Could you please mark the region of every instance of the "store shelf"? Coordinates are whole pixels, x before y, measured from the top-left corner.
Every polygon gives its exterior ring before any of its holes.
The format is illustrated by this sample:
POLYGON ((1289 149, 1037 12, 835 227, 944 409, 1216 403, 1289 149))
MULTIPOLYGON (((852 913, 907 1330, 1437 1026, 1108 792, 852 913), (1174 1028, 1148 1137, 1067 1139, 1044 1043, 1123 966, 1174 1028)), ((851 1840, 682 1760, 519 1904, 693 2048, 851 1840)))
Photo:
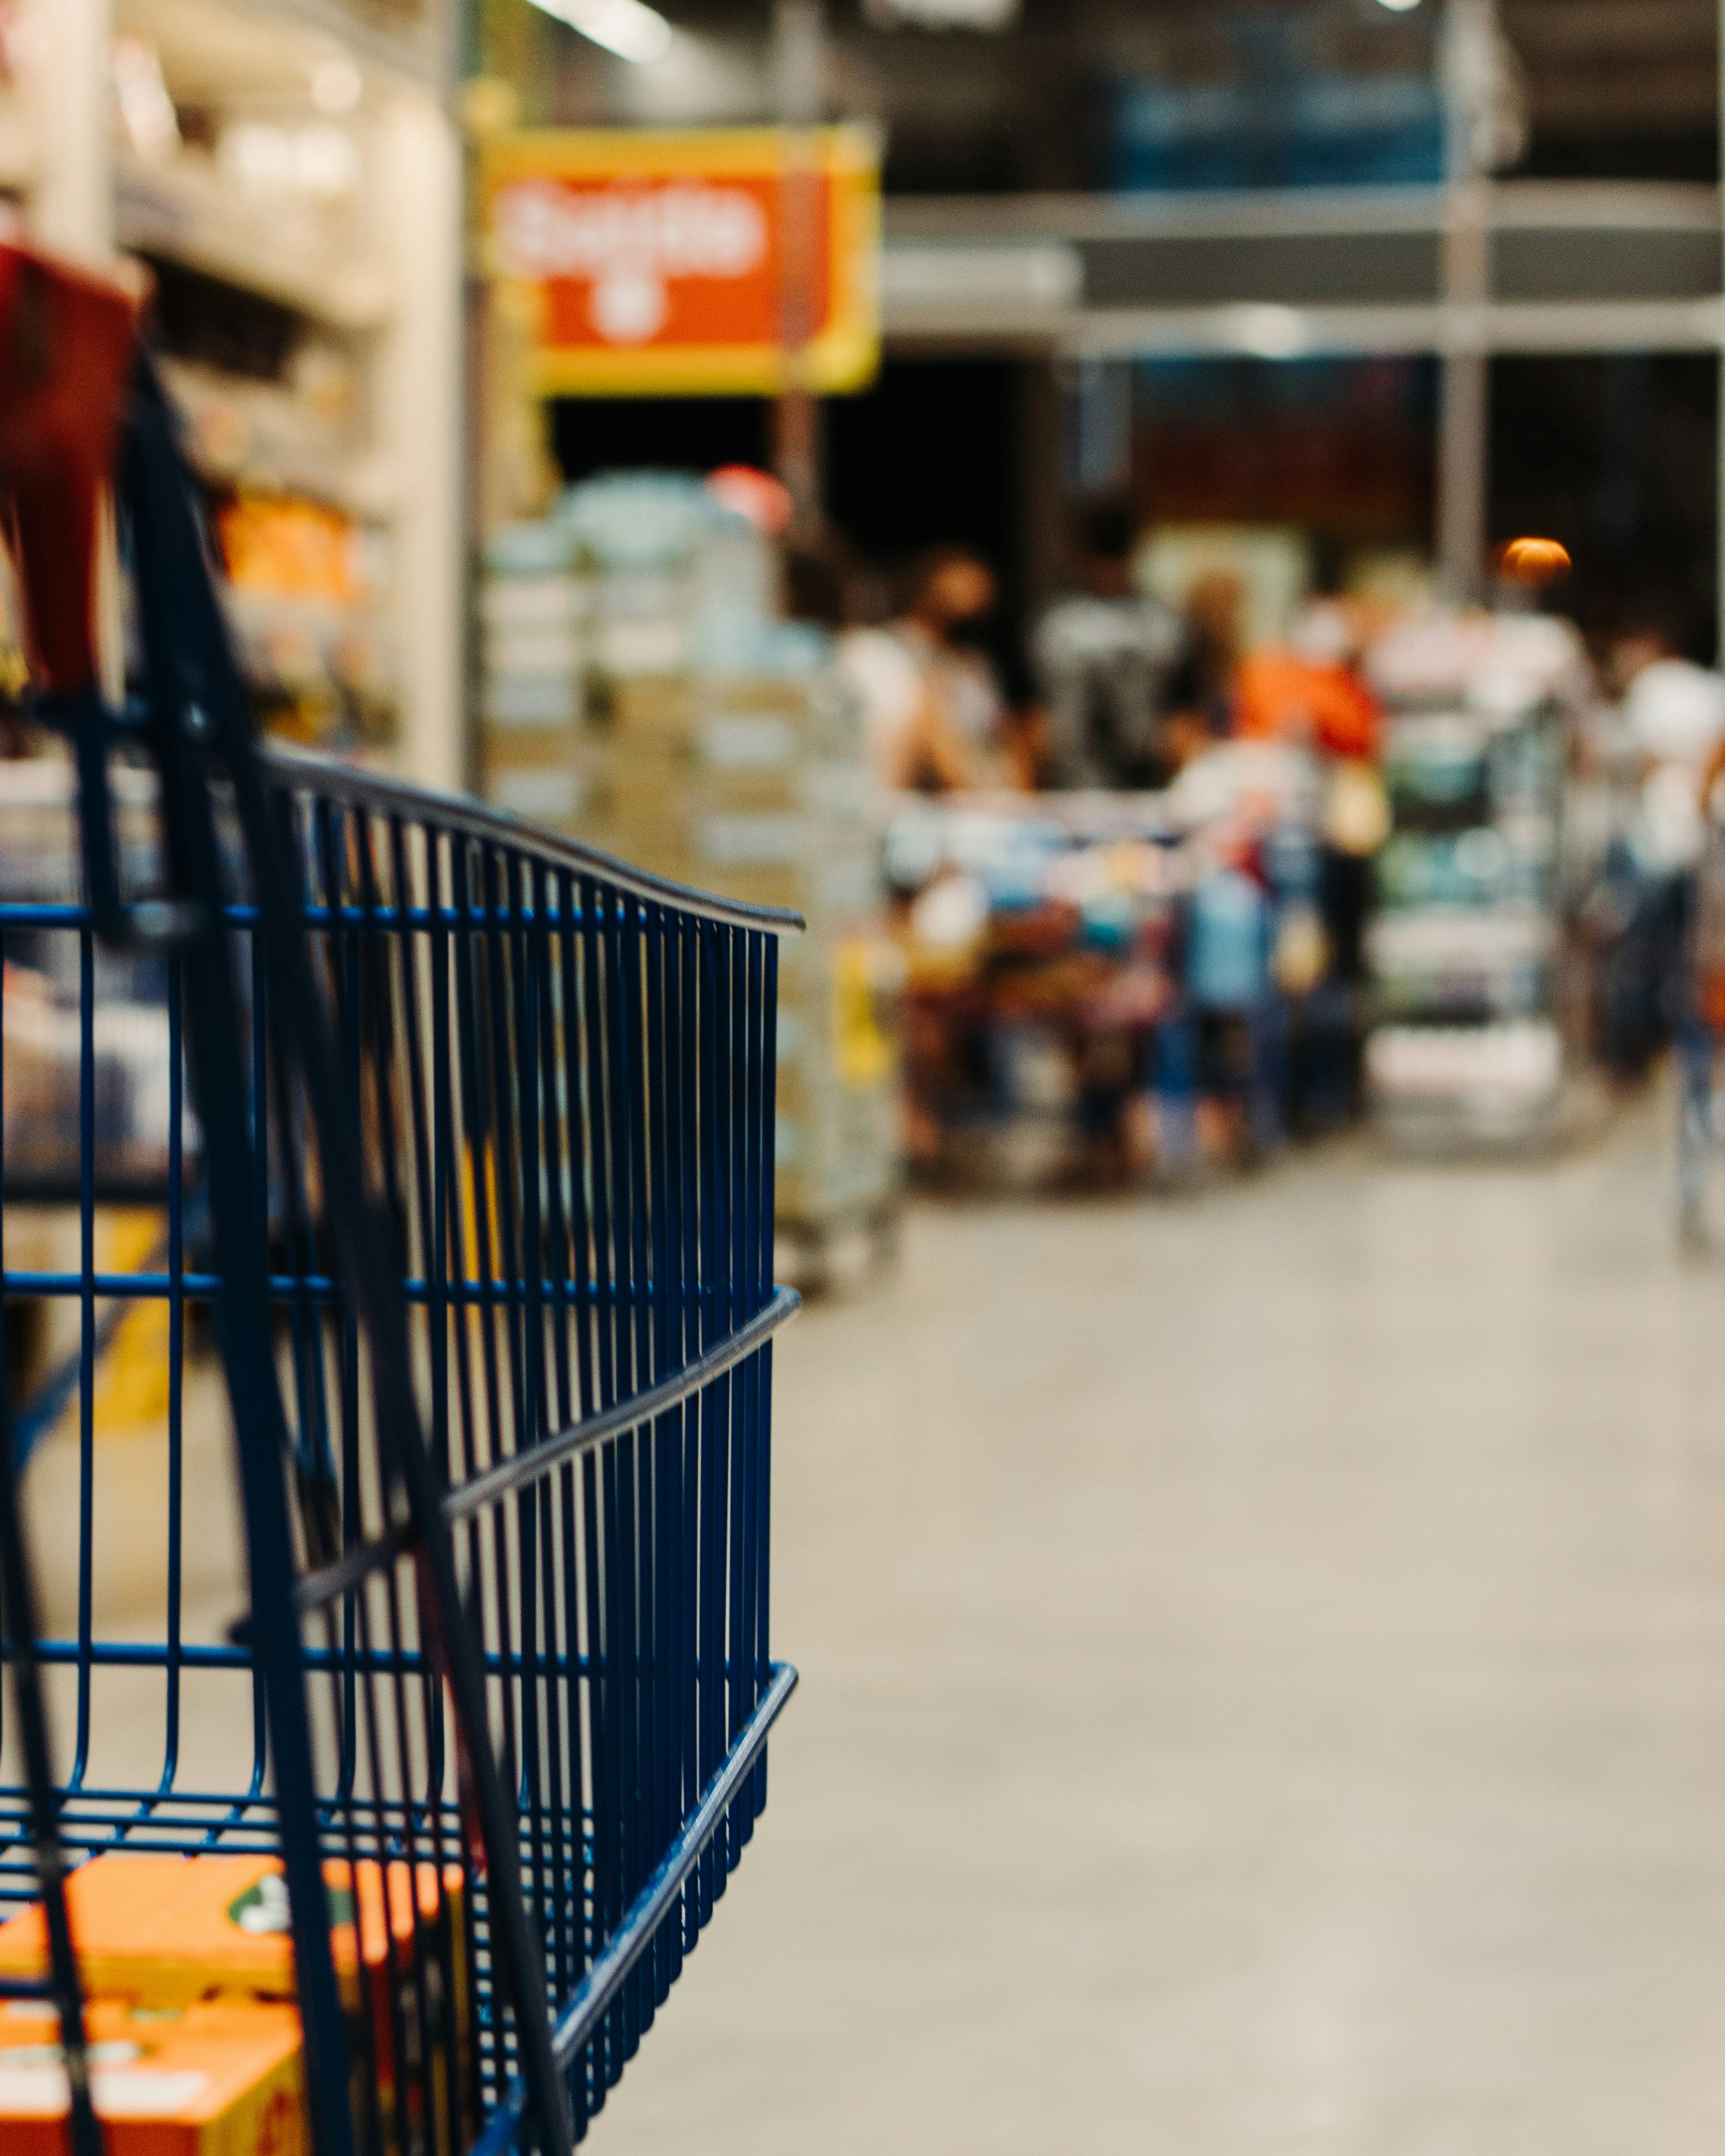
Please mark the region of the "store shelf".
POLYGON ((1377 864, 1380 911, 1367 940, 1378 1022, 1367 1053, 1368 1086, 1378 1127, 1398 1144, 1532 1143, 1548 1134, 1563 1091, 1564 1055, 1555 1002, 1563 942, 1556 880, 1563 782, 1562 719, 1584 681, 1577 639, 1549 617, 1436 616, 1392 630, 1369 657, 1375 685, 1390 707, 1384 765, 1395 828, 1377 864))
POLYGON ((369 524, 387 524, 393 519, 401 501, 398 475, 393 463, 371 452, 358 455, 345 468, 316 462, 249 461, 234 466, 194 453, 190 459, 196 472, 211 485, 256 494, 289 495, 309 500, 369 524))
POLYGON ((401 491, 398 471, 392 460, 373 448, 361 448, 343 439, 343 427, 321 420, 289 391, 202 367, 169 360, 162 362, 163 377, 186 422, 186 446, 193 465, 210 484, 251 492, 301 495, 367 522, 387 522, 398 509, 401 491))
POLYGON ((307 249, 298 249, 278 230, 261 230, 235 208, 233 191, 203 162, 188 157, 170 165, 153 166, 123 151, 116 157, 116 234, 121 245, 137 253, 160 257, 291 309, 311 321, 350 334, 386 326, 394 310, 392 282, 381 265, 360 259, 328 259, 307 249))

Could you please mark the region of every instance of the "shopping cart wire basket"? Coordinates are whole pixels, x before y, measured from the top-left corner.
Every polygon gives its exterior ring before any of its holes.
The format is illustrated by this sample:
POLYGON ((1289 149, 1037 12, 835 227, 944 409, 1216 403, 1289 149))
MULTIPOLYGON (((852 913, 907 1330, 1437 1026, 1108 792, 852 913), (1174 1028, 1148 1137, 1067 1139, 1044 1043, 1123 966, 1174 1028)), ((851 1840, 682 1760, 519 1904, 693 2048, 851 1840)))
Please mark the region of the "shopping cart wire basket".
POLYGON ((796 1679, 768 1650, 772 1337, 797 1303, 771 1284, 777 943, 796 916, 703 898, 472 805, 255 745, 169 414, 117 296, 17 250, 0 250, 0 456, 47 717, 74 745, 83 827, 83 891, 73 901, 0 904, 5 956, 77 947, 80 1265, 0 1275, 0 1294, 78 1305, 80 1534, 76 1637, 39 1637, 8 1424, 0 1428, 0 1554, 22 1778, 0 1792, 0 1895, 43 1898, 80 2156, 96 2147, 60 1867, 110 1850, 279 1853, 287 1894, 312 2136, 320 2155, 568 2145, 604 2101, 723 1891, 766 1799, 765 1737, 796 1679), (103 1481, 91 1412, 97 1356, 116 1300, 169 1307, 167 1597, 159 1639, 97 1636, 91 1522, 103 1481), (161 1255, 141 1273, 98 1273, 94 1029, 98 940, 131 953, 166 1004, 169 1066, 161 1255), (250 1605, 225 1640, 183 1637, 182 1599, 187 1318, 213 1312, 232 1402, 250 1605), (118 711, 104 706, 89 624, 95 499, 110 471, 136 624, 130 694, 118 711), (234 1672, 253 1691, 253 1764, 243 1787, 187 1788, 179 1760, 191 1686, 234 1672), (161 1753, 116 1787, 91 1772, 94 1696, 110 1668, 160 1674, 161 1753), (109 762, 119 750, 156 771, 162 843, 153 874, 129 880, 116 853, 109 762), (331 1943, 335 1887, 346 1881, 359 1937, 368 1879, 388 1918, 390 1982, 354 1989, 331 1943), (64 1663, 76 1676, 69 1768, 50 1756, 39 1671, 64 1663))

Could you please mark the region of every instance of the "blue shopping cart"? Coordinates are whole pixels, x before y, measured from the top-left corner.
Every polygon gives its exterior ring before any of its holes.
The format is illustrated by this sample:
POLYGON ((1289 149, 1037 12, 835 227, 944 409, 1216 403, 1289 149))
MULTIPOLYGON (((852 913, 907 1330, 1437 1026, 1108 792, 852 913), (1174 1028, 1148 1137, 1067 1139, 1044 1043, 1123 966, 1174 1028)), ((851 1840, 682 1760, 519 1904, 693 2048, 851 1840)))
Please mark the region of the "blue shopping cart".
MULTIPOLYGON (((37 707, 73 744, 82 813, 82 888, 74 896, 0 902, 5 955, 57 948, 79 1012, 72 1167, 81 1260, 59 1270, 0 1270, 5 1305, 71 1303, 80 1313, 74 1378, 0 1414, 0 1569, 18 1771, 0 1790, 0 1900, 43 1902, 50 1971, 23 1984, 59 2005, 76 2156, 100 2148, 64 1877, 97 1853, 250 1851, 279 1857, 290 1917, 311 2139, 320 2156, 567 2148, 605 2100, 706 1922, 766 1801, 766 1736, 796 1680, 768 1649, 771 1342, 797 1299, 771 1284, 777 943, 796 916, 702 898, 477 807, 256 745, 208 572, 197 503, 123 300, 25 253, 0 249, 0 463, 44 688, 37 707), (91 1417, 98 1355, 119 1306, 167 1305, 165 1596, 153 1636, 100 1635, 90 1526, 104 1473, 91 1417), (166 1016, 165 1127, 153 1134, 164 1238, 144 1270, 99 1272, 94 1229, 116 1152, 98 1130, 95 980, 105 947, 131 953, 166 1016), (209 1314, 231 1400, 250 1604, 223 1641, 188 1640, 182 1623, 187 1349, 209 1314), (43 1637, 18 1495, 27 1445, 76 1393, 80 1502, 76 1636, 43 1637), (343 1990, 331 1943, 331 1871, 432 1883, 440 1924, 416 1926, 384 1990, 343 1990), (93 490, 110 470, 136 623, 131 693, 115 711, 100 696, 89 628, 93 490), (159 1682, 159 1743, 120 1786, 92 1769, 92 1697, 105 1672, 124 1667, 159 1682), (180 1759, 201 1680, 249 1688, 251 1768, 231 1787, 198 1787, 180 1759), (145 867, 116 850, 110 764, 117 757, 154 772, 161 844, 145 867), (69 1767, 50 1748, 43 1677, 76 1686, 69 1767)), ((28 1189, 0 1156, 0 1232, 28 1189)))

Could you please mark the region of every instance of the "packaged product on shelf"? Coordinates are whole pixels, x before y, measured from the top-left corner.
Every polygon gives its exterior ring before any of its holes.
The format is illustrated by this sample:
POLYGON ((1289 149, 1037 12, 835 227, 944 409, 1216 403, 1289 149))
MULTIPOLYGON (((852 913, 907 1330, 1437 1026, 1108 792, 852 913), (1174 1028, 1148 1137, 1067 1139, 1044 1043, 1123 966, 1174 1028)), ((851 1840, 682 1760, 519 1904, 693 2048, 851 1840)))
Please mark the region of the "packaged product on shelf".
MULTIPOLYGON (((556 522, 569 534, 591 586, 594 671, 602 706, 607 692, 626 684, 674 684, 686 677, 691 665, 698 602, 698 555, 704 531, 720 514, 695 480, 669 474, 619 474, 600 477, 566 492, 553 510, 556 522)), ((649 694, 641 708, 650 711, 654 701, 649 694)))
MULTIPOLYGON (((79 937, 56 931, 18 929, 8 936, 4 971, 4 1151, 8 1190, 38 1197, 76 1192, 84 1069, 79 1014, 84 961, 79 937)), ((168 1163, 169 1034, 161 960, 96 944, 88 952, 94 1012, 91 1092, 98 1191, 143 1197, 165 1193, 168 1163)), ((68 903, 81 891, 81 867, 73 766, 59 749, 37 757, 0 761, 0 896, 14 903, 68 903)), ((160 889, 161 842, 154 774, 116 766, 110 775, 122 887, 136 896, 160 889)), ((188 1172, 196 1159, 197 1130, 187 1101, 182 1129, 188 1172)))
POLYGON ((1322 901, 1321 839, 1328 798, 1319 762, 1302 748, 1230 742, 1196 759, 1164 793, 900 801, 890 825, 886 862, 903 904, 909 1127, 916 1164, 930 1173, 1010 1183, 1183 1178, 1202 1163, 1275 1147, 1290 1123, 1321 1127, 1348 1112, 1356 1018, 1349 985, 1334 979, 1322 901))
POLYGON ((380 534, 367 532, 348 513, 308 499, 244 492, 222 506, 216 521, 226 572, 226 596, 241 662, 269 723, 293 739, 325 747, 392 739, 398 718, 397 668, 376 607, 381 588, 388 579, 388 549, 380 534))
MULTIPOLYGON (((77 1004, 58 998, 41 973, 8 961, 4 972, 4 1142, 8 1188, 13 1192, 76 1194, 80 1163, 80 1107, 83 1083, 81 1030, 77 1004)), ((169 1021, 165 1004, 120 1001, 98 1003, 94 1013, 91 1086, 95 1179, 100 1191, 166 1192, 168 1184, 171 1063, 169 1021)), ((197 1137, 187 1112, 183 1127, 189 1159, 197 1137)))
POLYGON ((1428 1024, 1381 1026, 1368 1045, 1368 1066, 1375 1096, 1398 1120, 1392 1125, 1410 1137, 1450 1136, 1457 1116, 1464 1117, 1467 1133, 1476 1137, 1522 1140, 1543 1134, 1563 1078, 1563 1041, 1554 1024, 1529 1018, 1464 1025, 1428 1024))
POLYGON ((234 110, 218 114, 214 142, 182 137, 171 103, 163 124, 147 137, 122 136, 116 160, 116 220, 122 244, 146 256, 160 250, 169 260, 266 292, 285 303, 358 327, 373 325, 387 310, 391 286, 386 272, 371 252, 365 225, 364 166, 357 141, 346 127, 311 111, 301 122, 234 110))
POLYGON ((301 493, 313 500, 376 512, 387 506, 384 490, 359 441, 357 382, 352 357, 326 340, 306 339, 285 360, 282 379, 259 380, 187 357, 162 359, 161 374, 185 422, 188 456, 203 477, 224 485, 276 493, 301 493))

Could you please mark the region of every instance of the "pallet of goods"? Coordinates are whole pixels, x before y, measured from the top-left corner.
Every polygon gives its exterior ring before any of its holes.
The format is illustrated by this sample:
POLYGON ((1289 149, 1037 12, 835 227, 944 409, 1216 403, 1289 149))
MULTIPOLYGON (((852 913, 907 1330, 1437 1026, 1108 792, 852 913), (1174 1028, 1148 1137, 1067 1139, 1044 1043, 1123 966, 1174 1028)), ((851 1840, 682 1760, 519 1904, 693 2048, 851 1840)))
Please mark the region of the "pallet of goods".
POLYGON ((568 490, 546 518, 495 536, 484 590, 483 766, 489 798, 670 880, 748 902, 789 907, 803 915, 809 931, 782 948, 778 1024, 778 1205, 781 1231, 798 1243, 804 1271, 818 1273, 836 1238, 889 1227, 899 1195, 897 1057, 890 1016, 894 957, 881 929, 880 823, 855 699, 840 679, 824 632, 777 618, 779 567, 774 542, 691 480, 663 475, 621 475, 568 490))

